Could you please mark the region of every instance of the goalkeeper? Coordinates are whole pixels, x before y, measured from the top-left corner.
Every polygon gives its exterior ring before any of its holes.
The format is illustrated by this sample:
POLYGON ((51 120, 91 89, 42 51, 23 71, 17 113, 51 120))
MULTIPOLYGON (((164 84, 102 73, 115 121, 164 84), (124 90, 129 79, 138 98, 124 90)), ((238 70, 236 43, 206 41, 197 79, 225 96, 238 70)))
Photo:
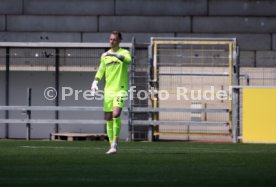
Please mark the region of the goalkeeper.
POLYGON ((106 52, 102 54, 99 67, 94 80, 91 87, 92 93, 93 95, 98 89, 98 83, 102 78, 105 73, 105 79, 106 81, 104 91, 104 109, 106 124, 107 133, 110 143, 110 149, 105 154, 113 154, 117 152, 118 141, 120 133, 121 127, 121 120, 120 115, 126 99, 127 98, 128 84, 128 66, 131 62, 131 56, 128 50, 122 48, 121 49, 119 45, 122 39, 121 33, 117 31, 113 31, 110 35, 109 42, 111 48, 106 52))

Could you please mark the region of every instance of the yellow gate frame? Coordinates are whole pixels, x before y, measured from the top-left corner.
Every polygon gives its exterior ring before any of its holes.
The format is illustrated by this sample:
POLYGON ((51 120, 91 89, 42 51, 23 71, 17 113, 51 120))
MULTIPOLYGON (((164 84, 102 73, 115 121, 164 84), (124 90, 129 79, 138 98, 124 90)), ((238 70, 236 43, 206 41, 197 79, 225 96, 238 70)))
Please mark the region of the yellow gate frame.
MULTIPOLYGON (((230 86, 235 85, 237 85, 237 81, 232 82, 234 80, 232 75, 233 73, 234 56, 236 55, 232 54, 237 51, 237 45, 236 38, 151 38, 151 45, 153 48, 153 82, 157 81, 158 77, 157 53, 158 45, 171 44, 185 44, 189 45, 193 44, 206 45, 228 45, 229 51, 229 80, 229 84, 230 86)), ((233 120, 232 119, 233 103, 229 101, 229 127, 231 131, 233 127, 232 124, 233 120)), ((152 106, 154 109, 158 108, 158 101, 156 97, 154 95, 152 106)), ((153 134, 159 134, 158 129, 158 127, 155 123, 154 127, 153 134)), ((153 121, 158 120, 158 114, 154 112, 153 117, 153 121)), ((232 100, 232 97, 230 93, 230 98, 228 99, 232 100)))

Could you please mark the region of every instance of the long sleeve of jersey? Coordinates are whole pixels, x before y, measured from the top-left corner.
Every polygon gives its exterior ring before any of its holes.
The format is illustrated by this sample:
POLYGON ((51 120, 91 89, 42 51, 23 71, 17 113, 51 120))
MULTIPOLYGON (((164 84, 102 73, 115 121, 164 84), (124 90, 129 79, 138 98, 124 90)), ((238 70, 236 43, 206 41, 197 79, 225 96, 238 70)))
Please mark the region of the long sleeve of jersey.
POLYGON ((124 50, 126 51, 123 51, 121 55, 123 55, 125 59, 124 58, 124 63, 130 64, 132 59, 131 60, 131 56, 129 52, 130 51, 124 50))
POLYGON ((97 72, 95 76, 95 79, 100 80, 101 80, 105 72, 106 67, 105 63, 102 58, 101 56, 101 58, 100 65, 97 72))

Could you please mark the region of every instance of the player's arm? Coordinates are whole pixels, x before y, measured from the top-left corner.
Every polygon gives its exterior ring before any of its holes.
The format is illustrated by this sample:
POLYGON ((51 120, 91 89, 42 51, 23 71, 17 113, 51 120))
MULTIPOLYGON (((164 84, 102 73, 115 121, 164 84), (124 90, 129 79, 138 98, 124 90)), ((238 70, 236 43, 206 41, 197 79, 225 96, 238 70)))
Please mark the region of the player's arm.
POLYGON ((121 54, 114 52, 108 52, 104 55, 107 56, 113 56, 117 58, 123 62, 129 64, 131 61, 131 57, 130 53, 126 50, 125 52, 121 54))
POLYGON ((92 91, 91 93, 93 97, 95 93, 98 89, 98 83, 102 78, 105 72, 105 68, 106 68, 105 64, 102 59, 101 57, 101 62, 97 72, 95 76, 94 80, 91 86, 91 90, 92 91))
POLYGON ((97 72, 95 76, 95 79, 94 80, 100 81, 102 78, 105 72, 106 67, 104 62, 103 61, 101 57, 101 61, 97 72))
POLYGON ((132 59, 129 51, 125 50, 123 54, 124 58, 123 62, 129 64, 130 64, 132 59))
POLYGON ((125 58, 124 56, 118 53, 114 52, 107 52, 103 55, 106 56, 113 56, 124 62, 125 58))

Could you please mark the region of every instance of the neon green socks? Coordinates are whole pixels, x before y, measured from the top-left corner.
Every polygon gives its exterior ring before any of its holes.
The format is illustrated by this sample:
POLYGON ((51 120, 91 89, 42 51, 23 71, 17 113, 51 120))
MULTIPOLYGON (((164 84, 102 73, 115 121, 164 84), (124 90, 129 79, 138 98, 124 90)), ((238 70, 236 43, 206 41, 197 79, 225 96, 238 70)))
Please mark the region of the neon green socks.
POLYGON ((121 127, 121 117, 117 117, 119 118, 113 118, 113 140, 117 141, 119 139, 121 127))
POLYGON ((106 121, 106 125, 107 133, 109 140, 110 144, 112 144, 113 140, 117 141, 119 139, 121 127, 121 117, 117 117, 119 118, 113 118, 113 120, 111 121, 106 121))
POLYGON ((110 144, 112 144, 113 138, 113 120, 109 121, 106 121, 106 125, 107 133, 109 140, 110 144))

